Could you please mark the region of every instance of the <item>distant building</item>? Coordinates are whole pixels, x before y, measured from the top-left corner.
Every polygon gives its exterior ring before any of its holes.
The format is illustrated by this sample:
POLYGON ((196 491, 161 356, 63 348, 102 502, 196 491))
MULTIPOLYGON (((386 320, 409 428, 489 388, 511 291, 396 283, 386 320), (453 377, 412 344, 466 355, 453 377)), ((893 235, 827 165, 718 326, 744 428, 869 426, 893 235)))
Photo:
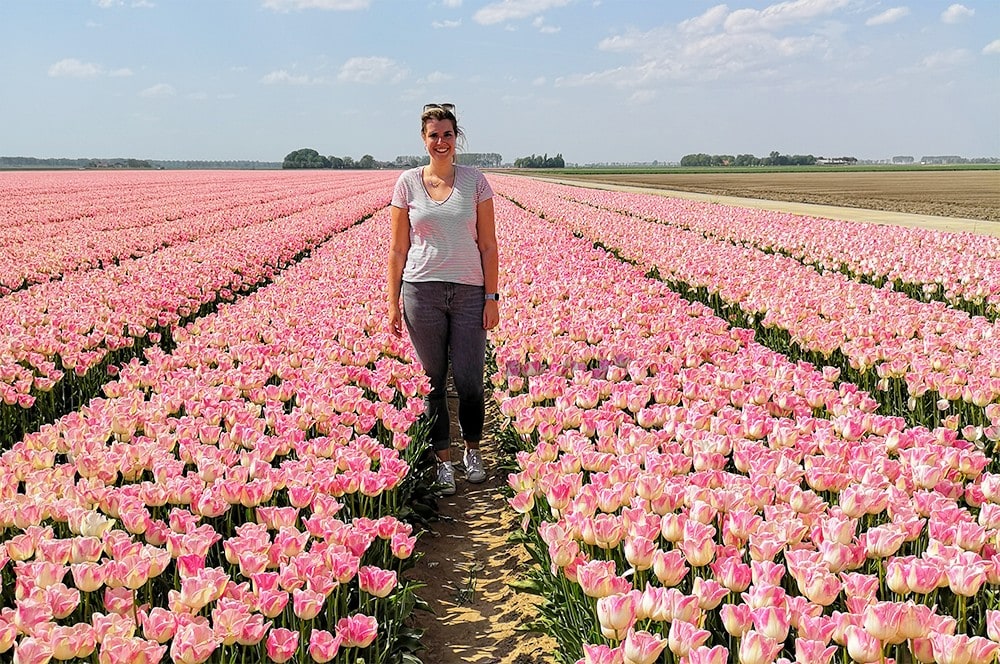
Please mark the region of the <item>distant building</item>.
POLYGON ((914 157, 910 156, 893 156, 891 162, 893 164, 913 164, 915 161, 914 157))

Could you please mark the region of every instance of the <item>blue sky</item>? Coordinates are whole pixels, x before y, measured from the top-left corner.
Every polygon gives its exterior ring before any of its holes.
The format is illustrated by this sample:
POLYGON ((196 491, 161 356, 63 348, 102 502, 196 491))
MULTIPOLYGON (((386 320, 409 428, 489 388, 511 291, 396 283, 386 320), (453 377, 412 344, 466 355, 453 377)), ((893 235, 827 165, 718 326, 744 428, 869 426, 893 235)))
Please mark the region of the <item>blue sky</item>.
POLYGON ((308 146, 323 154, 392 160, 398 155, 422 154, 418 116, 425 101, 455 102, 470 152, 499 152, 507 162, 534 153, 562 154, 568 162, 678 161, 684 154, 806 154, 877 159, 901 155, 1000 156, 1000 3, 995 0, 787 0, 783 1, 607 0, 0 0, 0 156, 282 160, 289 151, 308 146))

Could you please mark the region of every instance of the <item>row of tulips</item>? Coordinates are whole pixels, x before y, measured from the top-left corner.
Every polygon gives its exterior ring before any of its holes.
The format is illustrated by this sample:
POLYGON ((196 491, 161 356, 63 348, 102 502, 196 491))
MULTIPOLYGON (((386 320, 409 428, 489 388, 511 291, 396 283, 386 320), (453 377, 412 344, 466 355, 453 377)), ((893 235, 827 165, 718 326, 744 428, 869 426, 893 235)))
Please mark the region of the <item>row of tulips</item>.
POLYGON ((416 544, 411 525, 401 520, 420 476, 416 470, 427 446, 419 418, 428 385, 408 346, 384 330, 384 268, 373 256, 386 254, 389 216, 383 210, 376 220, 344 231, 262 289, 174 331, 175 348, 169 354, 154 346, 124 366, 98 399, 27 436, 0 457, 0 524, 4 529, 0 561, 0 650, 19 664, 59 661, 196 663, 201 662, 413 662, 414 635, 405 621, 418 602, 415 585, 404 578, 416 544))
POLYGON ((200 184, 189 172, 154 174, 136 173, 127 179, 111 178, 106 173, 7 174, 0 178, 0 215, 11 224, 0 232, 0 295, 60 277, 66 272, 98 268, 219 233, 290 216, 318 206, 332 204, 353 196, 357 190, 385 185, 386 174, 375 173, 343 186, 330 186, 330 176, 309 178, 254 174, 200 184), (64 210, 61 221, 23 221, 25 214, 41 204, 45 211, 64 210), (6 180, 18 180, 22 186, 15 192, 12 187, 6 180))
POLYGON ((0 429, 4 437, 0 442, 6 447, 21 434, 74 409, 93 396, 106 379, 107 368, 141 354, 143 348, 158 344, 169 350, 173 343, 170 330, 270 281, 283 268, 307 255, 317 245, 385 205, 389 195, 383 187, 359 192, 329 205, 321 205, 250 227, 223 232, 102 269, 67 274, 62 280, 36 285, 0 299, 0 429))
POLYGON ((594 664, 828 662, 993 662, 1000 647, 1000 560, 996 546, 1000 524, 1000 476, 984 472, 988 456, 948 428, 907 427, 901 418, 876 415, 874 399, 846 382, 836 383, 836 371, 794 362, 754 342, 752 331, 731 328, 703 305, 683 300, 663 284, 556 225, 498 200, 498 223, 505 254, 518 257, 506 264, 504 302, 519 315, 505 318, 495 334, 495 397, 506 420, 505 439, 517 452, 517 471, 509 475, 512 508, 523 514, 524 539, 539 564, 524 587, 546 596, 538 625, 559 639, 561 661, 594 664))
POLYGON ((824 271, 838 271, 880 287, 888 283, 916 299, 944 301, 973 315, 983 315, 994 321, 1000 313, 1000 238, 969 233, 944 233, 927 229, 871 224, 860 234, 855 222, 809 217, 780 212, 630 193, 566 187, 559 191, 561 195, 597 206, 657 220, 675 227, 698 232, 708 237, 784 254, 824 271))
POLYGON ((529 209, 533 209, 650 270, 690 297, 698 297, 729 318, 752 327, 764 343, 785 353, 800 350, 800 357, 817 364, 838 364, 846 378, 877 395, 885 411, 906 417, 913 424, 962 426, 966 437, 993 446, 1000 437, 1000 419, 987 406, 1000 402, 1000 325, 938 303, 921 303, 899 292, 858 283, 839 273, 820 273, 791 258, 710 239, 698 234, 561 198, 548 184, 505 179, 498 182, 498 189, 529 209))

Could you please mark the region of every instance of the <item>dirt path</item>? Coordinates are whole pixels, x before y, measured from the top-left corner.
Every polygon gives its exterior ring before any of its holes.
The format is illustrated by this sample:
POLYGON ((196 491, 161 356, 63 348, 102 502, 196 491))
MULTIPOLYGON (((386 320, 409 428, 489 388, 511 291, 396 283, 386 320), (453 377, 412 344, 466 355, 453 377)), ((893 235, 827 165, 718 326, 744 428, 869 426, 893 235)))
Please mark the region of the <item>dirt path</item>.
MULTIPOLYGON (((455 495, 438 499, 441 519, 432 525, 433 530, 421 535, 418 548, 425 556, 408 576, 427 584, 418 592, 429 604, 435 615, 419 612, 415 625, 426 630, 421 644, 426 648, 420 656, 425 664, 551 664, 555 642, 550 638, 520 630, 534 615, 533 596, 517 592, 507 585, 518 578, 530 558, 523 548, 508 541, 508 536, 518 528, 516 514, 507 506, 503 491, 507 476, 496 468, 496 448, 490 434, 494 424, 487 420, 485 438, 482 443, 488 480, 475 486, 465 481, 463 469, 456 463, 457 491, 455 495)), ((457 399, 449 398, 453 432, 457 431, 457 399)), ((453 443, 452 454, 456 461, 461 459, 462 443, 453 443)))

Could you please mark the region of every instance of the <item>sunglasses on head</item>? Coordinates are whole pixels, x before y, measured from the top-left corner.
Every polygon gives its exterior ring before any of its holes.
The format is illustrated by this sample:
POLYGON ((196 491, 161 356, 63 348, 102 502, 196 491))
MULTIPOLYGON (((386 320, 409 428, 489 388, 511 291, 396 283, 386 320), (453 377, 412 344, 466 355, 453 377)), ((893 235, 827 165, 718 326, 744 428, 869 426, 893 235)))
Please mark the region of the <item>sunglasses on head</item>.
POLYGON ((423 112, 427 112, 429 110, 437 108, 444 110, 448 112, 454 113, 455 109, 455 105, 451 103, 430 103, 423 106, 423 112))

